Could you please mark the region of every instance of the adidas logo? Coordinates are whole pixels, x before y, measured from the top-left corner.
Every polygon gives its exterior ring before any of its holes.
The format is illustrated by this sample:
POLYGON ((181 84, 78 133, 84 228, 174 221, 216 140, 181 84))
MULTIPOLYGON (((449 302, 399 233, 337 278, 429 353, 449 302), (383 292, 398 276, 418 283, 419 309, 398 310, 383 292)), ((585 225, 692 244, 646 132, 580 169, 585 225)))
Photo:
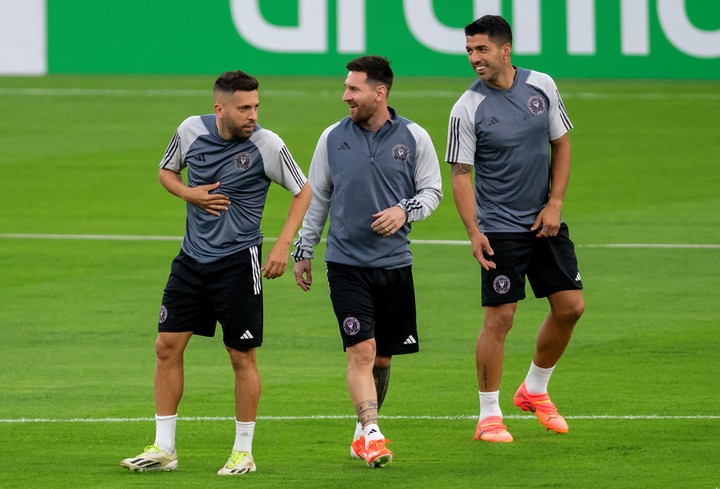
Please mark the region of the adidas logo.
POLYGON ((338 150, 349 150, 351 149, 350 145, 346 142, 344 142, 339 146, 338 150))
POLYGON ((411 334, 404 342, 403 344, 406 345, 416 344, 417 342, 417 341, 411 334))
POLYGON ((247 329, 246 331, 241 337, 241 339, 246 340, 254 339, 254 337, 247 329))
POLYGON ((494 116, 493 116, 488 123, 489 127, 491 125, 494 125, 500 122, 501 121, 494 116))
POLYGON ((575 278, 576 283, 581 281, 581 277, 579 272, 578 272, 575 278))

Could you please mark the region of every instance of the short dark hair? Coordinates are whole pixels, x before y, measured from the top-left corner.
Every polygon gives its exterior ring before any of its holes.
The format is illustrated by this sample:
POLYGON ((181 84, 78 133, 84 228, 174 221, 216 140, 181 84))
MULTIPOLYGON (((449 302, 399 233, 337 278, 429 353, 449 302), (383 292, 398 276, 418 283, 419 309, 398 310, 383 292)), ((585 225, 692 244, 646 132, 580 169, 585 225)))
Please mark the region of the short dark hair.
POLYGON ((253 91, 258 89, 259 85, 257 79, 239 70, 234 71, 229 71, 221 74, 215 82, 214 87, 214 92, 234 93, 236 91, 253 91))
POLYGON ((394 74, 390 66, 390 61, 384 57, 371 55, 359 57, 347 63, 346 67, 349 71, 366 73, 368 81, 378 83, 386 86, 389 94, 394 78, 394 74))
POLYGON ((466 36, 472 36, 480 34, 486 34, 496 45, 501 46, 507 43, 512 46, 512 30, 510 25, 503 17, 496 15, 485 15, 465 26, 464 31, 466 36))

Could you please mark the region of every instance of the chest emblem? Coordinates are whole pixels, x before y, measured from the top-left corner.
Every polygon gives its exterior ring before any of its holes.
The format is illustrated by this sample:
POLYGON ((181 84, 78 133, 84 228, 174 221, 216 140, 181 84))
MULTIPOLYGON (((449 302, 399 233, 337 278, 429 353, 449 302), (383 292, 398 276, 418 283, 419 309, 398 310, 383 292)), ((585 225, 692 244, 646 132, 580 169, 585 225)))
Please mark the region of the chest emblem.
POLYGON ((233 160, 234 164, 239 170, 244 171, 250 168, 253 162, 251 154, 248 152, 242 152, 235 155, 233 160))
POLYGON ((533 115, 539 115, 545 112, 545 103, 543 98, 539 96, 531 96, 527 102, 528 108, 533 115))
POLYGON ((392 156, 396 161, 406 162, 409 158, 410 154, 410 150, 406 145, 402 144, 396 144, 392 149, 392 156))

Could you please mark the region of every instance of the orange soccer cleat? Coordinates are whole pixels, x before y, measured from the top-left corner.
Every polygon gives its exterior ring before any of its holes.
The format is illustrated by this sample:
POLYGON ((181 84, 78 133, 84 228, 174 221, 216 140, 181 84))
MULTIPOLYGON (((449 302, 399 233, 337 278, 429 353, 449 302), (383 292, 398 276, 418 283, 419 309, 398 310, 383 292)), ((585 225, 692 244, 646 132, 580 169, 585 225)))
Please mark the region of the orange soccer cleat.
POLYGON ((502 418, 499 416, 491 416, 478 421, 474 439, 490 442, 499 442, 508 443, 513 441, 512 435, 507 431, 506 426, 502 424, 502 418))
POLYGON ((527 391, 524 381, 517 391, 514 397, 514 402, 515 406, 519 407, 524 411, 531 411, 538 419, 541 425, 545 426, 547 430, 555 431, 557 433, 567 433, 569 430, 567 423, 558 412, 554 404, 550 399, 547 393, 541 394, 531 394, 527 391))
POLYGON ((391 462, 394 454, 386 447, 386 443, 390 443, 390 440, 384 439, 380 439, 376 440, 369 440, 362 453, 362 457, 366 460, 368 467, 383 467, 391 462))

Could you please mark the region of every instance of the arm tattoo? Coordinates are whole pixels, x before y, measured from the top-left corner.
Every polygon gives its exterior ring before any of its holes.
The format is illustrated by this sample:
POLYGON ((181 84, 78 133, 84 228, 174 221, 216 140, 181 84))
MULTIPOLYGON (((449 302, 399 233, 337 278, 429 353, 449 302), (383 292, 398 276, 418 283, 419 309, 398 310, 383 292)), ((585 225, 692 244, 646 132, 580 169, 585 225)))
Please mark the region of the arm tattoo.
POLYGON ((459 163, 452 163, 451 166, 451 172, 452 176, 460 175, 471 174, 473 169, 472 165, 459 163))

